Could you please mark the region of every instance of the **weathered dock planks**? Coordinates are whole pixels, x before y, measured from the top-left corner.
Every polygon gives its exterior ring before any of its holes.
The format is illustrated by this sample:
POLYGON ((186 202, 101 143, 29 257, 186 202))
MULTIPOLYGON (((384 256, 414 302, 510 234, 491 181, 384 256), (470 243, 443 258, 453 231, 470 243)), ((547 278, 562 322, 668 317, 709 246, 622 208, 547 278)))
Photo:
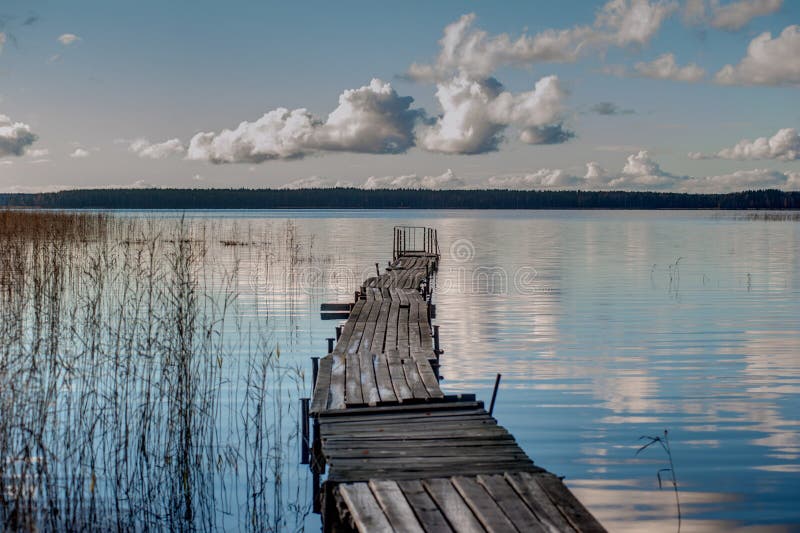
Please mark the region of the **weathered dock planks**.
POLYGON ((327 468, 327 477, 318 501, 325 531, 472 532, 603 532, 603 528, 557 477, 534 464, 508 431, 496 421, 472 395, 445 395, 438 385, 438 357, 431 330, 430 280, 438 265, 438 241, 435 229, 395 228, 393 260, 383 274, 367 279, 359 292, 332 352, 320 360, 310 411, 315 420, 313 469, 319 475, 327 468), (425 243, 420 250, 412 249, 415 242, 425 243))
POLYGON ((320 359, 320 372, 311 403, 310 412, 315 415, 333 409, 369 405, 391 404, 400 402, 437 400, 444 397, 431 361, 437 359, 433 346, 428 303, 420 290, 435 268, 439 258, 434 255, 412 256, 401 256, 392 262, 384 274, 368 279, 360 296, 353 306, 332 353, 320 359))

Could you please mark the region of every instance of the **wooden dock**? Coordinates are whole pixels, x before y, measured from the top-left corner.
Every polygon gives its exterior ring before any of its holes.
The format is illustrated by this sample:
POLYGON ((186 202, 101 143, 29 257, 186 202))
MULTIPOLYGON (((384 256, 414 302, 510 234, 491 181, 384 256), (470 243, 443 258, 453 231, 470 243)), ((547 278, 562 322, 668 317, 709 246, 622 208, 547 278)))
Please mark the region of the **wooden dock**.
POLYGON ((440 260, 436 231, 430 228, 398 227, 394 229, 393 258, 385 272, 365 280, 330 353, 320 360, 310 409, 314 430, 311 464, 317 489, 319 477, 327 470, 327 479, 315 496, 315 508, 322 513, 324 531, 474 532, 517 531, 548 531, 592 532, 605 530, 556 476, 534 465, 509 432, 499 424, 472 395, 447 395, 440 389, 438 375, 438 338, 432 325, 432 282, 440 260))

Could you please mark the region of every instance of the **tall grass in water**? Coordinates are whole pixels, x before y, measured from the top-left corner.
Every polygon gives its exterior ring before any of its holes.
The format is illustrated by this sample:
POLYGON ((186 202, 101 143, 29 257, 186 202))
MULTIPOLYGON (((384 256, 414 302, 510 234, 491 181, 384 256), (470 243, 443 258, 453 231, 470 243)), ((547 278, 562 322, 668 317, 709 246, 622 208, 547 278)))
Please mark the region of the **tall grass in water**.
MULTIPOLYGON (((219 262, 214 235, 223 230, 211 224, 164 220, 120 219, 98 214, 0 210, 0 530, 56 530, 231 529, 274 530, 301 524, 310 502, 303 480, 290 473, 285 449, 296 449, 296 413, 289 408, 304 387, 302 373, 280 362, 266 315, 243 318, 239 310, 242 258, 238 251, 231 261, 219 262)), ((295 246, 287 235, 264 233, 249 244, 245 259, 249 271, 270 271, 278 261, 297 262, 295 246)))

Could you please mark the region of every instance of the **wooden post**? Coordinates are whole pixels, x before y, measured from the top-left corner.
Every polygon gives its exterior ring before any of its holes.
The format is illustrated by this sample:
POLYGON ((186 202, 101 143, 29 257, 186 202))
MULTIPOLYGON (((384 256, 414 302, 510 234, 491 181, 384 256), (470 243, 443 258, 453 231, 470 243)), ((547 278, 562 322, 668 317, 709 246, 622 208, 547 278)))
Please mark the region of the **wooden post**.
POLYGON ((376 274, 379 278, 381 274, 380 273, 379 264, 377 261, 375 264, 376 270, 376 274))
POLYGON ((498 390, 500 381, 501 379, 501 375, 499 372, 496 377, 496 381, 495 382, 492 396, 489 411, 489 415, 491 416, 492 415, 498 390))
POLYGON ((311 357, 312 363, 312 392, 315 391, 318 376, 319 364, 319 357, 314 356, 311 357))
POLYGON ((433 326, 434 336, 434 351, 436 355, 436 356, 438 360, 440 353, 441 355, 439 336, 439 325, 435 325, 433 326))
POLYGON ((327 338, 328 345, 328 349, 327 353, 329 354, 333 352, 334 342, 334 338, 327 338))
POLYGON ((309 398, 300 398, 301 416, 301 464, 309 464, 309 398))
POLYGON ((338 341, 341 335, 342 331, 342 327, 341 325, 335 327, 335 335, 336 341, 338 341))

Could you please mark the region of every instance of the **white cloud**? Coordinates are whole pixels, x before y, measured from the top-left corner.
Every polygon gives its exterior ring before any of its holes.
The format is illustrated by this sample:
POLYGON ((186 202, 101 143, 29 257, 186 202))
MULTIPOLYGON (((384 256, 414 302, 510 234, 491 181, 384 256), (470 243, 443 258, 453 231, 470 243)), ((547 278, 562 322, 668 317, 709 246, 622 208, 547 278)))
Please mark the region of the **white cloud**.
POLYGON ((621 173, 610 173, 595 162, 588 162, 585 175, 578 176, 559 169, 544 169, 518 176, 494 176, 487 181, 489 187, 520 190, 566 189, 599 190, 652 190, 695 193, 722 193, 746 190, 773 188, 788 190, 800 190, 800 172, 782 172, 764 169, 742 170, 728 174, 702 177, 680 176, 664 171, 650 156, 645 150, 629 156, 621 173))
POLYGON ((82 39, 73 33, 65 33, 61 35, 56 39, 63 45, 68 46, 82 39))
POLYGON ((639 75, 644 77, 656 79, 664 79, 689 82, 697 82, 704 78, 706 73, 704 69, 693 63, 687 65, 683 67, 678 67, 674 54, 670 53, 666 53, 661 55, 651 62, 637 62, 634 68, 639 75))
POLYGON ((282 189, 316 189, 339 188, 347 188, 354 187, 353 183, 346 181, 337 180, 335 181, 330 179, 317 176, 310 176, 312 177, 303 178, 287 183, 280 187, 282 189))
POLYGON ((674 186, 678 182, 682 181, 684 177, 674 175, 670 173, 663 171, 659 165, 651 158, 648 151, 642 150, 635 154, 629 155, 620 175, 612 179, 608 183, 608 187, 615 188, 646 189, 648 190, 669 188, 674 186))
POLYGON ((420 177, 415 174, 399 176, 373 177, 369 177, 361 187, 369 190, 378 189, 412 189, 443 190, 459 189, 464 187, 465 183, 461 178, 457 177, 450 168, 446 172, 438 176, 426 176, 420 177))
POLYGON ((225 129, 219 133, 198 133, 191 139, 186 159, 205 160, 214 163, 258 163, 269 160, 299 158, 317 151, 343 151, 367 153, 403 153, 414 144, 413 130, 421 111, 410 109, 413 98, 399 96, 389 83, 374 78, 368 86, 344 91, 339 98, 339 105, 323 122, 304 109, 291 110, 280 108, 270 111, 254 122, 243 122, 234 130, 225 129))
POLYGON ((770 14, 778 10, 782 6, 783 0, 741 0, 720 6, 715 6, 710 24, 714 27, 727 30, 739 30, 747 24, 754 18, 770 14))
POLYGON ((765 32, 753 39, 748 46, 747 53, 738 65, 726 65, 716 74, 715 79, 716 83, 731 85, 800 85, 800 26, 792 25, 785 28, 780 35, 773 39, 771 32, 765 32))
POLYGON ((33 158, 41 158, 45 157, 49 155, 49 149, 30 149, 25 152, 28 157, 33 158))
POLYGON ((432 124, 422 125, 418 128, 418 144, 429 151, 448 153, 475 154, 496 150, 502 138, 503 131, 509 126, 515 126, 521 129, 520 140, 530 144, 543 144, 563 142, 572 136, 560 126, 560 118, 566 93, 561 86, 556 76, 549 76, 539 80, 532 91, 515 94, 502 90, 502 85, 492 78, 475 80, 463 75, 438 83, 436 95, 443 113, 432 124))
POLYGON ((4 46, 7 40, 7 37, 5 33, 4 32, 0 32, 0 54, 2 53, 3 49, 4 46))
POLYGON ((598 14, 596 25, 611 31, 605 37, 620 46, 632 44, 642 45, 648 43, 659 30, 662 24, 678 7, 676 2, 637 0, 611 0, 602 8, 598 14))
POLYGON ((87 150, 83 148, 78 147, 71 153, 69 157, 74 158, 80 159, 82 158, 86 158, 90 156, 90 152, 87 150))
POLYGON ((710 159, 714 158, 742 160, 753 159, 774 159, 786 161, 800 160, 800 136, 796 128, 783 128, 771 137, 761 137, 752 141, 745 139, 738 142, 735 146, 723 149, 712 155, 695 152, 689 152, 690 159, 710 159))
POLYGON ((176 138, 159 143, 150 143, 146 138, 139 138, 131 142, 128 149, 132 152, 143 158, 156 159, 163 159, 175 155, 183 155, 186 151, 186 149, 181 141, 176 138))
POLYGON ((545 62, 575 62, 584 51, 614 45, 618 46, 641 45, 647 44, 659 30, 664 21, 678 8, 676 2, 640 0, 610 0, 599 11, 593 25, 576 26, 566 29, 548 29, 534 35, 523 34, 515 38, 506 33, 491 36, 485 31, 473 27, 476 17, 474 13, 467 14, 445 27, 442 38, 439 42, 440 52, 434 64, 412 64, 407 73, 408 77, 420 81, 441 81, 462 74, 472 79, 483 79, 488 77, 497 69, 506 65, 523 67, 545 62))
POLYGON ((473 13, 462 16, 456 21, 446 26, 439 44, 441 49, 435 65, 412 64, 408 73, 409 77, 421 81, 433 81, 451 76, 453 72, 461 72, 473 78, 486 78, 496 69, 503 65, 513 64, 521 66, 539 62, 571 62, 576 60, 581 49, 585 43, 595 32, 589 27, 577 27, 565 30, 547 30, 534 36, 522 35, 515 39, 505 33, 490 37, 487 32, 472 27, 477 15, 473 13))
POLYGON ((518 175, 493 176, 489 178, 488 183, 489 187, 494 188, 518 190, 561 189, 566 189, 579 187, 583 183, 583 179, 577 176, 571 175, 566 171, 559 169, 548 169, 544 168, 528 174, 518 175))
POLYGON ((687 179, 680 188, 680 192, 707 193, 717 193, 774 188, 785 190, 800 190, 800 172, 783 172, 765 169, 756 169, 752 170, 741 170, 729 174, 687 179))
POLYGON ((38 139, 38 136, 32 132, 30 126, 20 122, 13 122, 8 116, 0 114, 0 158, 10 156, 22 156, 31 145, 38 139))

